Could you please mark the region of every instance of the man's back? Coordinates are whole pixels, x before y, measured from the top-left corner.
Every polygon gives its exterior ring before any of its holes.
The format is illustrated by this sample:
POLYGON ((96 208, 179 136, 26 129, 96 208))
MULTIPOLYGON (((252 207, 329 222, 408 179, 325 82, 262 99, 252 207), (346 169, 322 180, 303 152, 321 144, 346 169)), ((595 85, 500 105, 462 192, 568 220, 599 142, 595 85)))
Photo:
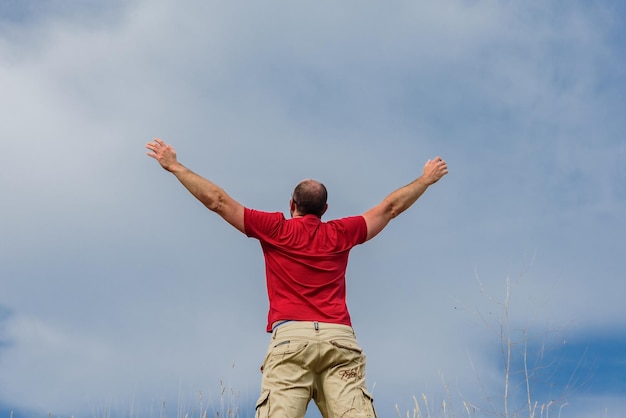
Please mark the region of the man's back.
POLYGON ((359 216, 324 222, 315 215, 307 215, 286 220, 281 213, 269 213, 245 209, 244 222, 247 236, 259 239, 265 256, 268 294, 270 305, 267 328, 269 332, 273 323, 283 320, 321 321, 346 325, 351 325, 350 318, 345 301, 345 275, 349 252, 352 247, 365 241, 367 230, 364 218, 359 216))

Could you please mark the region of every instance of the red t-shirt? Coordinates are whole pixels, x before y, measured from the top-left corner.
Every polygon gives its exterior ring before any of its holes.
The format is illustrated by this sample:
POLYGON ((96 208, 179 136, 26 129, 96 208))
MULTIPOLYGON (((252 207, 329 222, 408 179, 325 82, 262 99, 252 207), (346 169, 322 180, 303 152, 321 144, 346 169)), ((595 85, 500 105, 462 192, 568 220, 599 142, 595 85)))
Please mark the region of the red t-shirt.
POLYGON ((246 234, 250 237, 259 239, 264 253, 269 304, 267 331, 271 331, 271 326, 275 321, 288 320, 315 321, 352 325, 346 304, 346 293, 345 276, 350 248, 365 241, 367 234, 367 226, 362 215, 324 222, 312 214, 287 220, 281 212, 269 213, 245 208, 244 220, 246 234))

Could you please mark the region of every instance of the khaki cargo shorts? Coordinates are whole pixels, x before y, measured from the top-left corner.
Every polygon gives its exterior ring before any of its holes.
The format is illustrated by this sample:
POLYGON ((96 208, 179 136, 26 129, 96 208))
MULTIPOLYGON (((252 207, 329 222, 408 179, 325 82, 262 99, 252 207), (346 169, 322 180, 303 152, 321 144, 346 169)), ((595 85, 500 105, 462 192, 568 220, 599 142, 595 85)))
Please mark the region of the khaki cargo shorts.
POLYGON ((353 329, 349 326, 314 322, 290 321, 279 326, 274 329, 266 357, 261 370, 263 374, 261 394, 256 406, 256 418, 304 418, 309 401, 313 399, 324 418, 376 418, 372 397, 366 389, 365 374, 365 356, 357 342, 353 329))

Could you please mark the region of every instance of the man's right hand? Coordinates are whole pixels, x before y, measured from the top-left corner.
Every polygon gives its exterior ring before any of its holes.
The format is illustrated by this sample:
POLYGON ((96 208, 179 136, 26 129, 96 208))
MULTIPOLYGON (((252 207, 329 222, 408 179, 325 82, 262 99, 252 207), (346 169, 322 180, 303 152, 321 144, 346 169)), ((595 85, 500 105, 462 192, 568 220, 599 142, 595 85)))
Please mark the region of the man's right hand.
POLYGON ((433 184, 440 180, 444 175, 448 174, 448 170, 446 162, 440 157, 437 157, 432 160, 429 160, 425 163, 422 177, 425 182, 429 185, 433 184))

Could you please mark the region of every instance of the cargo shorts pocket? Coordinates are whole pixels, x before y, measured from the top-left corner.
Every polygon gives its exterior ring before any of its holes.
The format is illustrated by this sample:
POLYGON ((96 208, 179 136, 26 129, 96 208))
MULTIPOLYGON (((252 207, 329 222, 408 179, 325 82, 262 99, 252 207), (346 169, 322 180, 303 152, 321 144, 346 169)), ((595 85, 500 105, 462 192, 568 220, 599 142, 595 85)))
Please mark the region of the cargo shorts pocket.
POLYGON ((376 418, 376 414, 375 409, 373 403, 374 400, 372 395, 365 388, 361 388, 363 395, 363 407, 362 411, 363 413, 362 417, 372 418, 376 418))
POLYGON ((298 358, 301 352, 305 350, 308 345, 308 341, 296 340, 284 340, 270 346, 260 370, 262 374, 270 367, 286 362, 292 361, 298 358))
POLYGON ((335 412, 335 416, 345 418, 376 418, 376 414, 373 403, 373 397, 367 390, 365 387, 358 387, 346 397, 336 400, 338 401, 334 404, 335 412))
POLYGON ((362 349, 355 341, 351 340, 336 339, 330 341, 331 344, 338 348, 346 349, 352 351, 362 354, 363 350, 362 349))
POLYGON ((263 390, 256 404, 255 411, 255 418, 269 418, 269 400, 270 390, 263 390))
POLYGON ((303 350, 308 346, 308 342, 299 340, 286 340, 279 342, 272 347, 269 354, 273 356, 276 355, 285 355, 297 353, 303 350))

